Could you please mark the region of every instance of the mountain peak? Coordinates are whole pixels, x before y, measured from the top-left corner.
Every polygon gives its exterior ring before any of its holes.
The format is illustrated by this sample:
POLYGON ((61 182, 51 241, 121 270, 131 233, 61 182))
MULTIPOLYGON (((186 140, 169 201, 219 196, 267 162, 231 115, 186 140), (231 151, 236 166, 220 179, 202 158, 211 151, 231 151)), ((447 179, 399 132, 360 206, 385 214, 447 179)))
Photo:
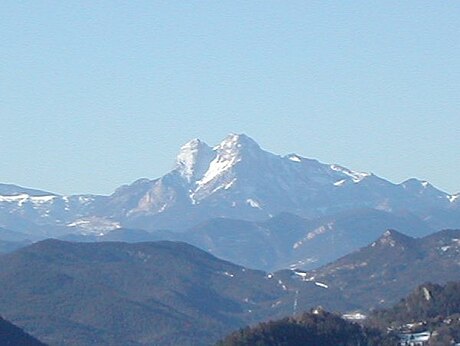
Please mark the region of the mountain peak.
POLYGON ((188 142, 182 146, 179 153, 176 158, 176 170, 189 182, 201 176, 207 169, 214 156, 213 150, 204 142, 196 138, 188 142))
MULTIPOLYGON (((387 229, 377 241, 376 243, 380 244, 381 245, 394 247, 397 245, 404 245, 413 240, 414 239, 404 234, 392 229, 387 229)), ((375 243, 373 243, 373 246, 375 246, 375 243)))
POLYGON ((401 184, 404 188, 409 189, 409 188, 416 189, 423 189, 430 188, 434 187, 428 182, 423 180, 420 180, 415 178, 411 178, 406 180, 401 184))
POLYGON ((256 158, 263 152, 255 141, 245 134, 237 134, 231 133, 219 144, 213 148, 210 147, 205 143, 198 139, 193 139, 182 146, 180 151, 176 159, 175 171, 179 173, 189 184, 197 183, 201 185, 208 183, 230 169, 244 157, 256 158))
POLYGON ((260 150, 260 146, 250 137, 244 134, 238 134, 232 133, 225 137, 224 139, 216 148, 216 149, 229 152, 232 151, 240 151, 244 149, 253 149, 260 150))
POLYGON ((24 194, 32 196, 47 196, 56 195, 53 193, 29 188, 25 188, 17 185, 9 184, 0 184, 0 195, 7 195, 9 196, 22 195, 24 194))
POLYGON ((193 138, 193 139, 184 144, 181 148, 196 148, 203 145, 205 145, 207 144, 198 138, 193 138))

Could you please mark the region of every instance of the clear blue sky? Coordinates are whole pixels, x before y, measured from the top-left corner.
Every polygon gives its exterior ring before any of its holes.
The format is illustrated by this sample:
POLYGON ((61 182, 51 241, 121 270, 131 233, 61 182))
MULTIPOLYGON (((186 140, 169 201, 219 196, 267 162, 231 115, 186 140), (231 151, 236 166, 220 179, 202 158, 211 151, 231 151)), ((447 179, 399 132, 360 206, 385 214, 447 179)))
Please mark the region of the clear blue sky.
POLYGON ((460 192, 460 1, 306 1, 83 1, 30 1, 2 0, 0 6, 0 181, 62 193, 111 193, 116 187, 142 177, 156 178, 170 170, 180 145, 197 136, 213 146, 230 132, 245 133, 254 138, 265 149, 280 154, 295 153, 329 163, 338 163, 356 170, 369 171, 397 183, 411 177, 425 179, 449 193, 460 192))

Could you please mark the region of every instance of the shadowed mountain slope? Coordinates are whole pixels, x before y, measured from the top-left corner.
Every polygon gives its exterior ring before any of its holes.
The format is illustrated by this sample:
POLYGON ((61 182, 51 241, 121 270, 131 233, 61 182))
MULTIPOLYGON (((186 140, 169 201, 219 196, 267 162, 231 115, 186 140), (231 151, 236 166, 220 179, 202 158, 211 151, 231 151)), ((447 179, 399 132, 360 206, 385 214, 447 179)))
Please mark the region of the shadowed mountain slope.
POLYGON ((218 259, 198 249, 184 243, 166 242, 129 244, 116 242, 96 243, 75 243, 53 240, 46 240, 0 257, 0 283, 2 290, 0 301, 0 310, 5 316, 50 345, 184 345, 208 343, 237 327, 266 317, 273 300, 286 294, 277 283, 267 279, 263 272, 246 269, 218 259))
POLYGON ((298 291, 298 302, 299 308, 321 305, 327 309, 333 311, 338 310, 343 311, 357 309, 366 310, 395 303, 406 295, 417 286, 427 281, 441 283, 460 279, 460 230, 447 230, 438 232, 420 239, 412 238, 393 230, 387 230, 378 240, 363 248, 325 266, 309 272, 295 271, 281 271, 276 273, 275 277, 281 279, 290 290, 298 291))

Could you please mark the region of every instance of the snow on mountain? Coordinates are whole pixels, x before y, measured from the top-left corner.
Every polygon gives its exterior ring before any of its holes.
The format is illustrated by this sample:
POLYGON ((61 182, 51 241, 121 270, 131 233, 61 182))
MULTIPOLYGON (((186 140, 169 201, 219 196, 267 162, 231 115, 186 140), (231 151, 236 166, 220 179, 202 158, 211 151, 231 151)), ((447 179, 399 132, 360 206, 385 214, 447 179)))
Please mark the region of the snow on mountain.
POLYGON ((428 196, 434 199, 444 199, 449 196, 445 193, 437 189, 427 181, 420 180, 413 178, 411 178, 400 184, 405 190, 415 194, 428 196))
POLYGON ((51 201, 56 198, 58 197, 54 195, 42 196, 31 196, 27 194, 20 194, 18 195, 11 195, 1 196, 0 194, 0 202, 12 203, 17 205, 19 207, 23 206, 26 203, 30 203, 37 206, 43 204, 47 203, 51 201))
POLYGON ((370 174, 350 171, 339 166, 330 166, 322 164, 315 160, 307 159, 294 154, 286 156, 280 156, 267 152, 260 148, 258 144, 245 135, 231 134, 218 145, 213 148, 215 155, 209 165, 209 169, 196 182, 191 188, 192 200, 196 203, 204 202, 218 198, 232 208, 248 206, 265 211, 265 216, 298 208, 301 203, 308 202, 302 195, 306 197, 311 196, 312 192, 321 188, 332 189, 338 181, 349 181, 358 182, 370 174))
POLYGON ((198 139, 194 139, 182 146, 176 160, 176 169, 187 182, 194 182, 197 178, 202 176, 209 168, 209 166, 215 155, 214 151, 205 143, 198 139))
POLYGON ((102 197, 86 195, 62 196, 37 190, 25 189, 20 187, 14 186, 14 188, 0 189, 8 194, 0 194, 0 227, 3 227, 41 237, 47 237, 61 234, 67 232, 65 226, 74 220, 93 211, 97 202, 102 197))
MULTIPOLYGON (((365 178, 371 175, 370 173, 359 172, 353 171, 343 167, 336 165, 331 165, 330 168, 335 171, 340 172, 352 178, 353 183, 358 183, 362 181, 365 178)), ((339 180, 342 181, 346 181, 345 179, 343 180, 339 180)), ((335 182, 334 184, 337 186, 335 182)))
POLYGON ((172 170, 163 176, 154 180, 142 179, 118 189, 110 196, 60 196, 45 193, 34 195, 17 187, 8 189, 16 193, 1 193, 8 186, 0 185, 0 211, 20 216, 39 224, 69 225, 79 220, 98 220, 104 224, 114 224, 124 227, 147 229, 169 228, 174 229, 184 229, 214 217, 234 218, 254 221, 263 220, 280 213, 287 212, 311 219, 344 211, 362 208, 380 209, 389 212, 408 212, 441 226, 448 218, 450 227, 460 221, 456 207, 458 195, 451 196, 422 181, 412 179, 400 184, 394 184, 371 173, 359 172, 334 164, 326 164, 294 154, 282 156, 265 151, 251 138, 243 134, 230 134, 220 143, 212 148, 199 139, 193 139, 181 147, 172 170), (448 212, 448 216, 439 214, 439 210, 448 212))
MULTIPOLYGON (((120 221, 122 226, 154 229, 165 228, 182 229, 215 217, 224 217, 258 221, 285 212, 296 214, 310 219, 354 209, 367 208, 382 210, 388 212, 408 212, 441 225, 445 215, 436 218, 436 211, 452 207, 448 195, 426 182, 412 179, 400 184, 394 184, 371 173, 354 171, 336 164, 326 164, 294 154, 282 156, 265 151, 251 138, 243 134, 229 134, 223 141, 212 148, 197 138, 192 140, 181 147, 173 170, 162 177, 154 180, 143 179, 117 190, 108 200, 106 208, 102 214, 120 221)), ((449 225, 455 225, 458 217, 449 215, 449 225)))
POLYGON ((457 194, 448 196, 449 202, 453 204, 455 203, 458 204, 460 200, 460 193, 457 194))
POLYGON ((75 220, 75 221, 68 224, 65 226, 72 228, 74 233, 79 233, 85 235, 96 235, 101 236, 107 233, 117 229, 121 228, 120 222, 116 222, 109 219, 92 216, 75 220))
MULTIPOLYGON (((197 223, 213 217, 232 217, 253 220, 262 220, 281 212, 290 212, 309 217, 324 214, 331 202, 331 198, 338 186, 336 182, 341 181, 343 186, 350 184, 357 184, 372 174, 357 172, 335 165, 328 165, 293 154, 285 156, 276 155, 263 150, 254 140, 243 134, 230 134, 220 143, 212 148, 197 138, 183 145, 176 159, 175 169, 157 180, 146 182, 141 186, 137 183, 124 188, 124 193, 129 196, 137 196, 132 205, 117 205, 116 209, 126 211, 123 215, 117 215, 126 220, 128 226, 141 226, 144 218, 149 215, 156 218, 156 227, 177 227, 177 218, 172 224, 165 215, 181 213, 183 217, 182 223, 188 225, 191 221, 197 223)), ((127 201, 117 192, 113 197, 118 201, 127 201)))

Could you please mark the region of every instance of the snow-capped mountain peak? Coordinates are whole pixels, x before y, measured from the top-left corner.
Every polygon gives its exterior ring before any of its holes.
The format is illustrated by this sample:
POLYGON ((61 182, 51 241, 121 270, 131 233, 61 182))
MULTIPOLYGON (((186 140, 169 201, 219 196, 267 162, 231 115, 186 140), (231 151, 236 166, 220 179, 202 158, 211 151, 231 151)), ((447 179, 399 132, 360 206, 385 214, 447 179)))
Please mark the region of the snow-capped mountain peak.
POLYGON ((198 179, 208 170, 210 162, 212 161, 215 156, 215 152, 204 142, 198 139, 193 139, 182 146, 179 153, 176 158, 176 169, 189 183, 198 179))
POLYGON ((226 149, 232 148, 253 147, 258 148, 260 149, 259 145, 250 137, 244 134, 239 134, 231 133, 223 139, 221 143, 216 146, 216 148, 228 148, 226 149))
MULTIPOLYGON (((432 217, 431 210, 444 210, 452 215, 448 225, 455 225, 460 200, 459 195, 448 195, 424 181, 410 180, 400 184, 394 184, 373 174, 351 170, 342 166, 329 164, 294 154, 282 156, 263 150, 253 139, 243 134, 230 134, 212 148, 199 139, 193 139, 182 146, 176 158, 174 169, 163 176, 153 180, 143 179, 119 188, 110 196, 54 196, 53 194, 0 184, 0 206, 9 217, 26 218, 43 225, 53 224, 58 226, 85 222, 95 216, 117 222, 120 226, 153 229, 162 228, 181 228, 215 217, 238 218, 248 220, 264 220, 273 215, 287 212, 311 219, 345 211, 366 208, 379 210, 409 212, 438 225, 440 219, 432 217)), ((8 221, 0 225, 7 226, 13 223, 8 221)))
POLYGON ((208 169, 197 183, 200 186, 206 185, 217 178, 224 178, 223 184, 227 186, 233 178, 231 177, 224 177, 235 165, 245 159, 245 161, 257 161, 259 157, 265 153, 255 141, 246 135, 242 134, 230 134, 219 144, 213 148, 215 155, 213 159, 210 163, 208 169))
POLYGON ((212 148, 202 141, 198 139, 193 139, 182 146, 176 160, 176 170, 185 178, 188 183, 197 183, 197 185, 204 185, 227 170, 244 157, 256 158, 262 151, 257 143, 245 134, 230 134, 220 143, 216 146, 212 148))
POLYGON ((234 134, 232 133, 225 138, 222 142, 213 148, 220 156, 226 159, 231 159, 232 157, 239 156, 246 154, 256 153, 262 150, 260 147, 253 139, 248 136, 244 134, 234 134))

